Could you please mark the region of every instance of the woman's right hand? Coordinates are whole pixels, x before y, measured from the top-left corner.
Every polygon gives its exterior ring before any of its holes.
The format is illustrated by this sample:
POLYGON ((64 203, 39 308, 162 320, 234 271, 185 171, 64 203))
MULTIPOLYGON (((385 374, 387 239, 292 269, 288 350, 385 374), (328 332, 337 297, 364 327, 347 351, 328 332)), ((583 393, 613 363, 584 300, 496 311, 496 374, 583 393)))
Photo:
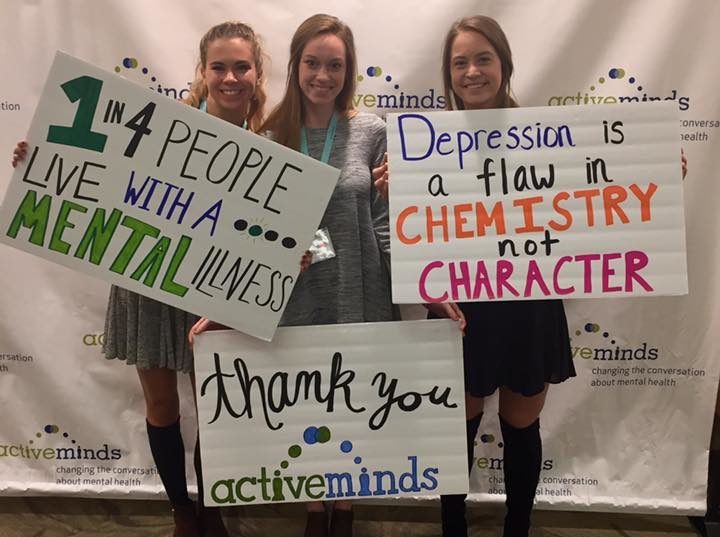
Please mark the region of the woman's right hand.
POLYGON ((28 145, 25 140, 20 140, 17 144, 13 151, 12 162, 12 167, 15 168, 17 164, 25 160, 27 153, 28 145))
POLYGON ((228 329, 228 327, 204 317, 195 323, 188 334, 188 339, 191 349, 194 342, 194 336, 198 335, 206 331, 228 329))
POLYGON ((388 185, 389 176, 388 173, 388 160, 387 153, 385 153, 383 160, 380 166, 372 170, 373 183, 375 187, 387 202, 389 200, 388 185))
POLYGON ((454 321, 458 322, 458 327, 463 334, 465 334, 466 320, 462 311, 456 303, 452 302, 446 302, 444 303, 427 303, 423 305, 427 310, 442 318, 448 318, 454 321))

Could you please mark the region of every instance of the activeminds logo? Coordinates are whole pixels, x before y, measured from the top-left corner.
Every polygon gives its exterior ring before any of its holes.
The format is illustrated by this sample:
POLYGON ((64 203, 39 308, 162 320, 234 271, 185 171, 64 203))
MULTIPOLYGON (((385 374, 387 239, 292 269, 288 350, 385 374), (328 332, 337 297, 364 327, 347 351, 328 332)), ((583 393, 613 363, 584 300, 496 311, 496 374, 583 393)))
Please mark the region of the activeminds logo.
POLYGON ((347 456, 350 469, 344 472, 328 472, 309 475, 283 475, 290 467, 290 460, 298 460, 303 454, 303 444, 306 450, 318 445, 327 444, 331 441, 331 430, 326 426, 309 426, 304 430, 302 443, 291 445, 287 451, 287 458, 279 463, 275 469, 261 466, 255 475, 217 480, 211 487, 211 496, 216 503, 223 504, 249 503, 256 501, 259 495, 265 502, 285 502, 300 498, 325 499, 386 496, 406 492, 432 491, 438 487, 437 477, 439 470, 435 467, 425 467, 421 471, 417 455, 408 455, 409 470, 397 476, 395 472, 388 470, 378 470, 370 471, 360 455, 352 454, 354 447, 350 440, 341 440, 336 447, 342 454, 347 456))
POLYGON ((571 350, 573 358, 581 358, 586 360, 613 361, 631 361, 656 360, 659 356, 658 348, 649 346, 646 341, 637 346, 622 346, 612 337, 608 331, 602 331, 599 324, 590 322, 584 325, 582 329, 575 330, 574 334, 579 343, 571 338, 571 350))
POLYGON ((97 334, 86 334, 82 336, 82 341, 85 346, 100 346, 104 345, 105 341, 105 333, 99 333, 97 334))
POLYGON ((356 107, 360 106, 381 111, 415 109, 423 110, 444 109, 446 104, 444 95, 434 88, 429 88, 421 93, 405 92, 391 74, 384 72, 380 66, 368 66, 363 73, 358 75, 356 93, 353 98, 353 102, 356 107))
MULTIPOLYGON (((477 468, 481 470, 503 471, 504 458, 500 457, 486 456, 481 457, 473 456, 473 461, 470 469, 477 468)), ((494 434, 484 433, 476 437, 474 444, 475 448, 474 453, 478 453, 480 447, 482 451, 487 451, 496 447, 502 449, 504 445, 502 441, 497 441, 494 434), (479 438, 480 444, 477 443, 479 438)), ((545 459, 542 464, 542 470, 547 471, 552 470, 555 462, 551 459, 545 459)), ((502 480, 498 481, 491 479, 491 483, 501 484, 502 480)))
POLYGON ((690 96, 679 96, 678 89, 673 89, 668 94, 657 95, 647 90, 638 80, 636 76, 630 75, 624 68, 612 67, 606 73, 600 76, 587 88, 565 95, 553 95, 547 100, 547 105, 574 105, 610 104, 661 101, 677 101, 680 112, 690 109, 690 96))
POLYGON ((106 442, 100 447, 90 447, 80 445, 68 432, 62 431, 60 427, 49 423, 43 427, 41 431, 36 433, 34 438, 22 443, 4 445, 0 444, 0 458, 13 459, 76 461, 98 460, 102 461, 117 460, 122 458, 121 450, 117 448, 111 448, 106 442))
POLYGON ((156 76, 153 75, 148 67, 142 65, 136 58, 130 57, 125 57, 119 64, 114 67, 114 72, 130 80, 145 86, 158 93, 177 100, 182 100, 187 96, 191 82, 187 82, 187 87, 181 88, 166 86, 159 82, 156 76))

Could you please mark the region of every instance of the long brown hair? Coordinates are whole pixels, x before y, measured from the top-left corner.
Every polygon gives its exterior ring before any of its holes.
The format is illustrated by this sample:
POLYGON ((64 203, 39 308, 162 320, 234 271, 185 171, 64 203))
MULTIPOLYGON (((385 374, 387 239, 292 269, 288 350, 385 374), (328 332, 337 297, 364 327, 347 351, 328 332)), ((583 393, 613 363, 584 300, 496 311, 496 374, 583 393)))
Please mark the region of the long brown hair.
POLYGON ((211 27, 202 38, 199 45, 200 58, 196 68, 195 78, 189 90, 188 96, 184 99, 185 103, 197 108, 203 100, 207 98, 208 92, 202 72, 206 67, 208 46, 217 39, 226 39, 239 38, 244 40, 251 45, 258 82, 251 100, 250 105, 246 119, 249 129, 254 132, 258 132, 264 120, 267 97, 264 87, 263 61, 265 56, 260 39, 250 26, 238 21, 228 21, 211 27))
POLYGON ((502 108, 517 107, 517 103, 511 94, 510 81, 513 71, 512 55, 509 43, 505 34, 498 23, 490 17, 477 15, 463 18, 455 22, 448 31, 443 48, 442 69, 442 76, 447 109, 452 111, 456 107, 460 110, 466 109, 464 103, 452 89, 451 72, 451 53, 453 42, 459 33, 465 31, 471 31, 479 33, 487 39, 496 51, 501 63, 502 80, 498 93, 498 107, 502 108))
POLYGON ((303 50, 309 41, 323 34, 331 34, 340 38, 344 43, 346 52, 346 70, 343 88, 335 101, 337 111, 349 116, 354 112, 353 97, 355 93, 357 72, 357 58, 352 31, 346 24, 336 17, 324 14, 317 14, 308 18, 298 27, 291 41, 285 94, 279 104, 273 109, 261 130, 271 132, 274 140, 281 144, 299 150, 300 140, 300 131, 304 118, 303 100, 299 80, 299 68, 303 50))

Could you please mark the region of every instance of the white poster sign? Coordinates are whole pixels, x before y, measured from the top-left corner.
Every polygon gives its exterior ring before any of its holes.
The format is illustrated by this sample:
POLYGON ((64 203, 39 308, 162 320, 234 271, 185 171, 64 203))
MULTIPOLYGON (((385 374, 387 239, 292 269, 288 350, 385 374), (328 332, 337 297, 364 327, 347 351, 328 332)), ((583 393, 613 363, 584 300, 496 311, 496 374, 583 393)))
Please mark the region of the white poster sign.
POLYGON ((608 297, 687 294, 687 278, 677 105, 673 103, 646 103, 596 107, 545 107, 463 112, 405 113, 388 116, 390 166, 393 298, 398 303, 608 297))
POLYGON ((59 52, 52 67, 28 134, 30 150, 27 160, 17 168, 0 212, 0 240, 12 246, 180 308, 205 316, 260 338, 270 340, 294 285, 302 255, 310 243, 339 175, 337 170, 188 106, 169 99, 59 52))
POLYGON ((223 505, 465 493, 468 489, 465 437, 464 391, 460 334, 455 323, 446 320, 333 325, 279 328, 271 344, 230 331, 201 334, 196 341, 195 353, 198 408, 206 505, 223 505))

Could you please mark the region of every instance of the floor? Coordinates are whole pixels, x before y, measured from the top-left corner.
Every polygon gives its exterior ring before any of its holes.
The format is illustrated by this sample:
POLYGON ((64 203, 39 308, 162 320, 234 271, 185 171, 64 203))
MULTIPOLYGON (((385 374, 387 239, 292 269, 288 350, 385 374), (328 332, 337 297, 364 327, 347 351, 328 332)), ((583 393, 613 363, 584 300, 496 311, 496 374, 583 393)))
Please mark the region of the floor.
MULTIPOLYGON (((172 531, 170 515, 166 503, 157 501, 123 501, 57 498, 0 498, 0 536, 5 537, 170 537, 172 531)), ((534 537, 695 537, 699 535, 685 517, 628 515, 539 511, 534 514, 534 537)), ((440 537, 439 510, 434 502, 416 506, 357 506, 355 512, 355 537, 440 537)), ((303 529, 303 506, 298 504, 246 507, 224 512, 228 527, 233 537, 301 537, 303 529)), ((502 512, 498 507, 480 505, 469 508, 470 537, 499 537, 502 512)))

